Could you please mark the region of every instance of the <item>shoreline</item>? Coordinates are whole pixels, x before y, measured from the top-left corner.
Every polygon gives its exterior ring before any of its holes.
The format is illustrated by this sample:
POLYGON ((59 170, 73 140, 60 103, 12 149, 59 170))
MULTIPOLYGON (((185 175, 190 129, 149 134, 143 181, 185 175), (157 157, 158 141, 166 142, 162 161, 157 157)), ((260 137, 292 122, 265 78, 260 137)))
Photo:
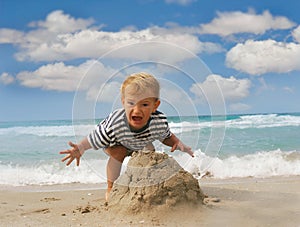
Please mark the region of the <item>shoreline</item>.
MULTIPOLYGON (((0 193, 5 191, 18 192, 54 192, 73 191, 96 190, 106 190, 106 183, 101 183, 70 183, 58 184, 36 185, 20 185, 16 186, 10 185, 0 185, 0 193)), ((225 178, 225 179, 209 177, 204 177, 198 180, 200 187, 203 187, 217 185, 225 185, 250 183, 262 183, 266 182, 273 183, 280 182, 278 183, 293 181, 300 181, 300 175, 293 175, 289 176, 282 176, 260 177, 241 177, 225 178)))
POLYGON ((104 183, 91 184, 79 183, 64 183, 66 184, 62 184, 42 185, 24 185, 18 186, 4 185, 0 185, 0 193, 4 191, 19 192, 54 192, 75 191, 96 190, 102 190, 106 189, 106 184, 104 183))
POLYGON ((217 179, 205 178, 200 180, 200 186, 203 191, 208 197, 204 205, 197 207, 188 207, 176 209, 171 209, 165 212, 155 213, 144 213, 132 216, 120 216, 110 213, 105 206, 105 184, 91 184, 87 185, 77 184, 72 184, 48 186, 37 186, 33 187, 34 191, 29 191, 27 186, 21 186, 14 190, 7 188, 0 188, 0 192, 1 226, 122 226, 220 226, 224 225, 233 226, 300 226, 300 176, 291 176, 289 177, 251 178, 217 179))

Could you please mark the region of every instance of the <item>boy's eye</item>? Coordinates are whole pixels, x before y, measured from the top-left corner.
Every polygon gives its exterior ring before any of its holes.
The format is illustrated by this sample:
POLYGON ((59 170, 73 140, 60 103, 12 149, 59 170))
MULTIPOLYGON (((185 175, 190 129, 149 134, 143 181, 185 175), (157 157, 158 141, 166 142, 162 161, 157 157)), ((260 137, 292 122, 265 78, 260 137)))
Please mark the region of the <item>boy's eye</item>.
POLYGON ((129 102, 128 100, 127 105, 132 106, 134 106, 134 102, 130 101, 129 102))
POLYGON ((141 104, 145 107, 150 106, 148 105, 150 104, 146 103, 141 104))

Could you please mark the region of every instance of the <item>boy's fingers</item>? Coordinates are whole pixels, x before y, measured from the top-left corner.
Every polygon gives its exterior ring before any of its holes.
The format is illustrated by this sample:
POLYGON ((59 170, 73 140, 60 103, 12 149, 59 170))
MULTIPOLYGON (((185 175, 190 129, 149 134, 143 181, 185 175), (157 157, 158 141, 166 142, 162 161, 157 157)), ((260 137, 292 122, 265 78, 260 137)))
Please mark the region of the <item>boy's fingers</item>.
POLYGON ((194 157, 194 153, 190 147, 186 147, 186 148, 187 149, 183 150, 191 156, 194 157))
POLYGON ((70 158, 70 156, 67 156, 62 159, 60 160, 63 162, 70 158))
POLYGON ((73 162, 74 158, 75 157, 70 157, 70 159, 67 163, 66 165, 68 166, 73 162))
POLYGON ((80 158, 77 158, 76 161, 77 166, 79 166, 80 162, 80 158))
POLYGON ((174 152, 176 150, 177 146, 177 144, 174 144, 171 149, 170 152, 174 152))
MULTIPOLYGON (((70 154, 71 152, 71 151, 69 148, 68 150, 64 150, 59 152, 59 154, 70 154)), ((76 147, 76 145, 70 141, 68 142, 69 146, 74 147, 72 148, 76 147)))
POLYGON ((190 156, 194 157, 194 153, 190 150, 187 151, 187 152, 190 156))

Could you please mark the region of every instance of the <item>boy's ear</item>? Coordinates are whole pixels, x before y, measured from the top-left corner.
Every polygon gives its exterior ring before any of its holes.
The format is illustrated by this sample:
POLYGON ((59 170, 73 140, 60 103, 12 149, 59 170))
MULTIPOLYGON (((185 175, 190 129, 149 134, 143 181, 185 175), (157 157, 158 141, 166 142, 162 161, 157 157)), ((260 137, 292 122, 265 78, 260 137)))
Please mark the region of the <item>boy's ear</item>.
POLYGON ((125 103, 124 97, 121 97, 121 102, 124 108, 124 101, 125 103))
POLYGON ((159 106, 161 102, 159 101, 161 100, 157 99, 154 105, 154 109, 153 112, 155 112, 159 106))

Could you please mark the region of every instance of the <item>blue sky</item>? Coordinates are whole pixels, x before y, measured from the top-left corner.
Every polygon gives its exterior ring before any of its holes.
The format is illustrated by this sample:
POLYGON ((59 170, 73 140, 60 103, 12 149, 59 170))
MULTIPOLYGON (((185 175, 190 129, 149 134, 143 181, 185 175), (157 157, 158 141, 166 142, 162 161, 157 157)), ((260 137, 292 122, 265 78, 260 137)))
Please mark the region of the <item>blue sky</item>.
POLYGON ((121 1, 110 0, 96 1, 71 0, 35 1, 0 0, 0 121, 68 119, 75 117, 82 118, 103 117, 113 109, 120 106, 118 91, 120 84, 127 74, 138 71, 146 71, 154 74, 162 82, 162 109, 169 115, 256 113, 300 112, 300 75, 300 15, 298 11, 300 4, 298 0, 285 1, 239 0, 213 0, 209 1, 195 0, 143 0, 121 1))

